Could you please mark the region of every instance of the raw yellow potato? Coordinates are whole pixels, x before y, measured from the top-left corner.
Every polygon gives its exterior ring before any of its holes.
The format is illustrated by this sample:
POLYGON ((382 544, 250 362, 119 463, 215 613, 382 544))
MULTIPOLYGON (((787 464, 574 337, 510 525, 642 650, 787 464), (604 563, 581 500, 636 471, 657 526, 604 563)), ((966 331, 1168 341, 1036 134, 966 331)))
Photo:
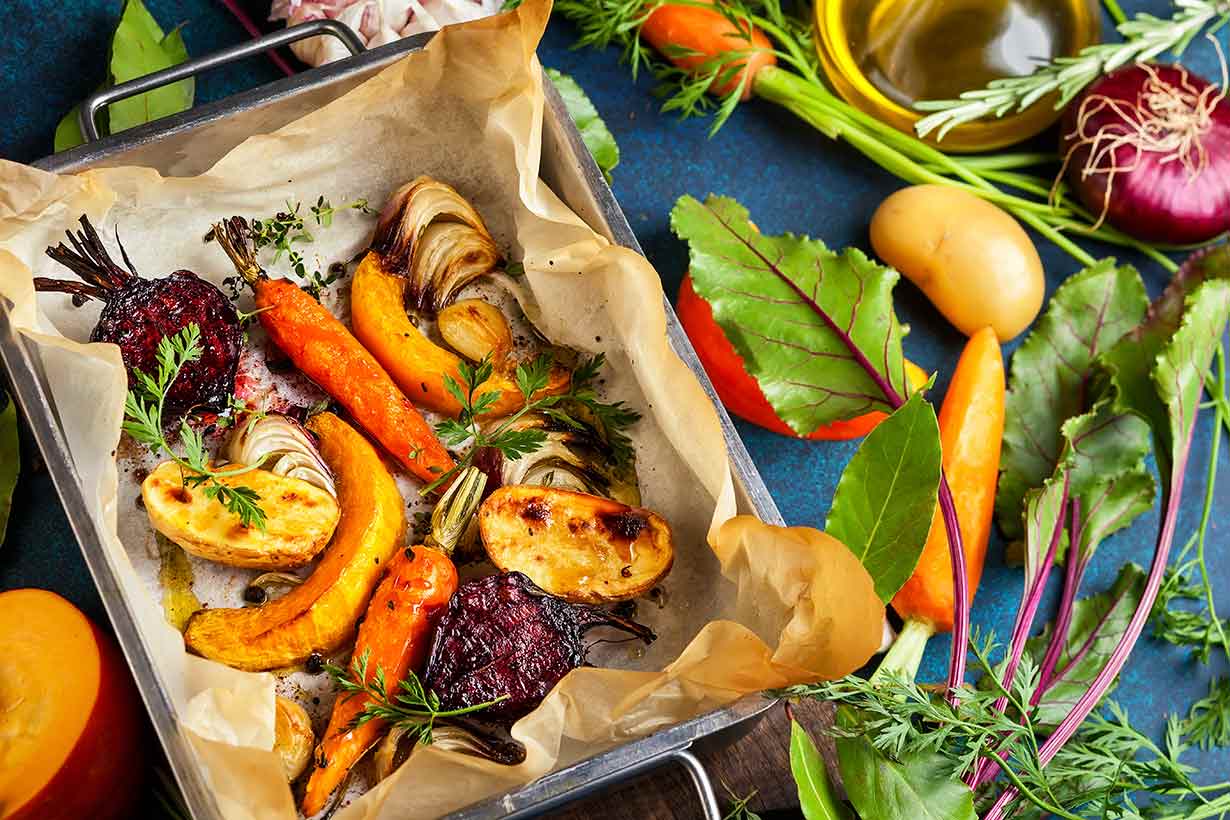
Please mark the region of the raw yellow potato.
POLYGON ((318 437, 320 454, 335 476, 341 513, 334 537, 310 576, 288 594, 261 606, 232 609, 205 609, 193 614, 184 632, 185 645, 193 652, 245 671, 264 671, 300 664, 314 652, 329 654, 350 640, 391 555, 403 544, 406 524, 405 505, 394 481, 374 447, 363 435, 331 413, 320 413, 310 420, 306 427, 318 437))
POLYGON ((200 557, 237 567, 272 570, 301 567, 310 562, 330 540, 339 519, 339 505, 329 493, 300 479, 282 476, 260 469, 221 479, 226 485, 250 487, 259 497, 259 504, 266 516, 265 530, 245 526, 217 500, 206 497, 204 486, 185 487, 180 467, 171 460, 159 465, 142 483, 142 498, 152 526, 187 552, 200 557))
POLYGON ((305 769, 310 760, 315 741, 310 719, 302 706, 282 696, 276 696, 275 710, 275 736, 274 751, 278 753, 282 761, 288 782, 294 781, 305 769))
POLYGON ((968 337, 989 324, 1001 342, 1008 341, 1028 327, 1040 310, 1044 295, 1044 272, 1035 246, 1020 225, 1003 210, 965 191, 944 185, 922 185, 906 188, 891 195, 878 207, 870 226, 872 246, 879 257, 917 285, 948 321, 968 337))
POLYGON ((492 562, 502 571, 521 571, 547 592, 572 601, 594 603, 627 599, 646 592, 668 573, 673 563, 674 546, 671 530, 664 519, 650 510, 632 507, 613 500, 552 487, 534 486, 507 486, 494 491, 479 509, 479 523, 483 544, 492 562))

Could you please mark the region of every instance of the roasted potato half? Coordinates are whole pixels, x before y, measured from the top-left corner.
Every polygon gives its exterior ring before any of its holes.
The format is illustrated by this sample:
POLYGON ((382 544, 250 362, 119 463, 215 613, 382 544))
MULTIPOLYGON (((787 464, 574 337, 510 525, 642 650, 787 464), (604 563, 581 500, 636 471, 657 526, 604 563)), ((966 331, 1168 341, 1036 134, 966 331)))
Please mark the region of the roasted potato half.
POLYGON ((180 467, 170 460, 159 465, 142 483, 142 498, 152 527, 191 554, 232 566, 267 570, 296 568, 306 565, 321 551, 331 538, 340 516, 338 503, 328 492, 303 480, 279 475, 259 468, 221 480, 225 483, 250 487, 260 496, 260 504, 266 515, 265 530, 245 526, 217 500, 206 497, 205 487, 189 487, 184 485, 180 467))
POLYGON ((597 603, 627 599, 646 592, 668 573, 673 563, 674 549, 672 534, 667 522, 654 512, 596 496, 545 486, 507 486, 494 491, 479 509, 479 523, 483 544, 492 562, 502 571, 521 571, 548 593, 576 602, 597 603))

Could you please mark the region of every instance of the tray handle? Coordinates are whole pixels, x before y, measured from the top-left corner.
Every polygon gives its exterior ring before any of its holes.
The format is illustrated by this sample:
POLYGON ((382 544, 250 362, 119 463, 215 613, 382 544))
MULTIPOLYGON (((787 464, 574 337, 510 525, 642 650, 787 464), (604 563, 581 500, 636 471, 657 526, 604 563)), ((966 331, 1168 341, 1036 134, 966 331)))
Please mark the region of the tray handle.
MULTIPOLYGON (((514 811, 503 813, 507 820, 527 820, 576 801, 593 797, 600 792, 626 781, 672 763, 683 766, 697 792, 705 820, 723 820, 723 816, 711 781, 701 760, 691 752, 689 743, 587 780, 582 787, 574 787, 545 801, 521 807, 514 811)), ((466 817, 467 813, 463 809, 457 816, 466 817)))
POLYGON ((187 61, 178 65, 99 91, 84 100, 78 114, 81 131, 87 143, 98 140, 100 136, 96 122, 98 112, 110 104, 192 77, 209 70, 305 39, 318 36, 331 36, 337 38, 354 56, 365 51, 365 46, 355 33, 345 24, 333 19, 322 19, 303 23, 187 61))

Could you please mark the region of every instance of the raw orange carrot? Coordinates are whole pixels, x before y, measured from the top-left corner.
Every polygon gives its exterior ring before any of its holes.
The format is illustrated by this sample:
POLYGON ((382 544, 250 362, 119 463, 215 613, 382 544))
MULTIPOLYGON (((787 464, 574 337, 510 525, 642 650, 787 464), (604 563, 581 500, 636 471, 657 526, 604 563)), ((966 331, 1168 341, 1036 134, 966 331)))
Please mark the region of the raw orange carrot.
MULTIPOLYGON (((420 545, 399 551, 389 564, 386 575, 373 596, 355 642, 354 657, 363 659, 365 666, 365 683, 372 682, 378 669, 384 674, 386 691, 395 692, 400 681, 425 662, 435 625, 458 585, 457 570, 448 556, 430 547, 420 545)), ((362 694, 339 694, 323 738, 316 750, 313 769, 306 787, 301 807, 304 817, 313 816, 323 809, 329 796, 342 782, 352 767, 384 733, 384 721, 376 718, 355 726, 354 722, 370 702, 362 694)))
MULTIPOLYGON (((1002 353, 994 330, 988 326, 971 336, 958 363, 938 417, 943 451, 943 465, 953 495, 962 537, 967 570, 969 596, 972 601, 981 576, 991 529, 1004 421, 1005 387, 1002 353)), ((893 599, 892 606, 905 620, 924 623, 934 632, 952 631, 954 589, 947 536, 941 516, 937 510, 922 557, 913 574, 893 599)))
POLYGON ((640 30, 641 36, 675 65, 687 71, 704 71, 706 62, 729 52, 752 52, 734 62, 742 67, 726 80, 717 82, 708 90, 715 95, 723 96, 738 88, 742 88, 741 99, 748 100, 752 92, 752 80, 758 71, 777 62, 772 43, 764 33, 748 23, 737 27, 719 11, 692 4, 675 4, 667 3, 656 8, 645 21, 640 30))
POLYGON ((398 462, 423 481, 431 482, 454 467, 454 462, 423 417, 375 359, 329 311, 307 293, 287 279, 271 279, 257 264, 245 220, 234 217, 214 227, 214 234, 241 275, 252 286, 261 324, 274 342, 300 370, 343 406, 357 423, 373 436, 398 462))

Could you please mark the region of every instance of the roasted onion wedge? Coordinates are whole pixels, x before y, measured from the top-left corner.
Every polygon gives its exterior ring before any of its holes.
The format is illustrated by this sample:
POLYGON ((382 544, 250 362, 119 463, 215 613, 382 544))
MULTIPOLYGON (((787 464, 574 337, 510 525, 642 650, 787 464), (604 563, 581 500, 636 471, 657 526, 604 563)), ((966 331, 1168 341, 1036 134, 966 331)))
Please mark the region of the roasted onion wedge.
POLYGON ((622 600, 645 593, 670 571, 674 555, 673 537, 667 521, 652 511, 592 495, 544 486, 507 486, 493 492, 479 510, 480 533, 488 556, 500 570, 522 572, 547 593, 575 602, 594 603, 622 600))
POLYGON ((244 485, 256 492, 266 517, 264 530, 244 525, 217 500, 207 497, 204 487, 187 487, 178 464, 168 461, 159 465, 141 484, 142 500, 153 527, 188 553, 232 566, 259 569, 288 569, 304 566, 320 552, 332 536, 340 516, 338 503, 329 492, 303 480, 258 469, 219 480, 233 486, 244 485))

